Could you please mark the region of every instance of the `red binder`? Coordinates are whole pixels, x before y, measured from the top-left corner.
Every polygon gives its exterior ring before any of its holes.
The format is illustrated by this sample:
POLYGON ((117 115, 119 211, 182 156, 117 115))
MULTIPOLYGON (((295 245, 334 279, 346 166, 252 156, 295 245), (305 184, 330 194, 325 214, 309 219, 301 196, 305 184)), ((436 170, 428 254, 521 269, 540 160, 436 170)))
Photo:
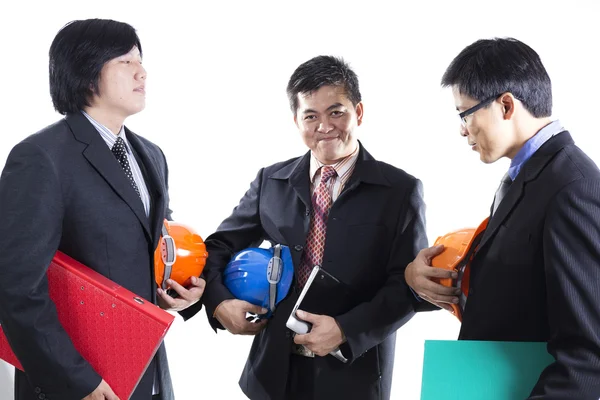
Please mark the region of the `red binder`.
MULTIPOLYGON (((48 270, 49 290, 50 297, 56 305, 59 320, 78 351, 108 383, 120 399, 129 399, 174 320, 174 316, 138 296, 64 254, 57 251, 48 270)), ((0 326, 0 358, 22 370, 22 366, 12 351, 0 326)))

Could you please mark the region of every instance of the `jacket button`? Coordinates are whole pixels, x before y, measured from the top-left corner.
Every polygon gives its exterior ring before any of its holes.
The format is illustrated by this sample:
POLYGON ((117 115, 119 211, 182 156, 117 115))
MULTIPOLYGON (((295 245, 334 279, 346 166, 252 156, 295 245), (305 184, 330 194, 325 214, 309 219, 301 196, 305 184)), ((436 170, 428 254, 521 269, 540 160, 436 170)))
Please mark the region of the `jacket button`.
POLYGON ((305 216, 308 216, 306 217, 310 216, 310 209, 307 208, 305 212, 305 216))
POLYGON ((34 390, 36 394, 40 394, 41 392, 41 388, 37 387, 34 389, 34 390))
POLYGON ((301 245, 295 245, 294 248, 295 251, 299 252, 303 250, 303 246, 301 245))
POLYGON ((38 398, 41 400, 44 400, 46 397, 44 393, 40 393, 42 394, 39 394, 38 398))

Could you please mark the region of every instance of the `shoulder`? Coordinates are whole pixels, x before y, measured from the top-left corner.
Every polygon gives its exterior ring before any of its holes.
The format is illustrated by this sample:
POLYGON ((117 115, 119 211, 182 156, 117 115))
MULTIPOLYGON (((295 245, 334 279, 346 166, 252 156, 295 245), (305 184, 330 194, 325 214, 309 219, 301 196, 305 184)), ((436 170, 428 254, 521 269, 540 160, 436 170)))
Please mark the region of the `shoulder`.
POLYGON ((304 156, 300 156, 283 161, 275 163, 266 167, 262 168, 263 174, 266 176, 270 176, 278 172, 289 170, 290 168, 292 172, 302 159, 304 156))
POLYGON ((394 186, 398 185, 407 186, 415 186, 420 185, 420 180, 414 176, 408 173, 402 169, 382 161, 375 161, 376 164, 384 177, 388 180, 390 184, 394 186))
POLYGON ((73 141, 73 137, 67 123, 62 119, 44 128, 39 131, 28 136, 14 145, 9 155, 9 161, 17 157, 34 157, 36 162, 41 162, 45 160, 59 160, 63 155, 66 144, 73 141))

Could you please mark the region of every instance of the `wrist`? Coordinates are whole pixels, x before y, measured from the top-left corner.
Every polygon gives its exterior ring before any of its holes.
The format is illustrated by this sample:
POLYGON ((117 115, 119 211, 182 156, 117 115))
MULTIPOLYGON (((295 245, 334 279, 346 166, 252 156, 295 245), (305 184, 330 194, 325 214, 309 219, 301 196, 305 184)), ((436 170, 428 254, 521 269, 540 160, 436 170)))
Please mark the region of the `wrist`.
POLYGON ((232 300, 230 299, 226 299, 228 300, 224 300, 220 303, 218 305, 215 309, 213 313, 213 318, 217 318, 218 320, 219 311, 222 311, 222 306, 226 303, 232 300))

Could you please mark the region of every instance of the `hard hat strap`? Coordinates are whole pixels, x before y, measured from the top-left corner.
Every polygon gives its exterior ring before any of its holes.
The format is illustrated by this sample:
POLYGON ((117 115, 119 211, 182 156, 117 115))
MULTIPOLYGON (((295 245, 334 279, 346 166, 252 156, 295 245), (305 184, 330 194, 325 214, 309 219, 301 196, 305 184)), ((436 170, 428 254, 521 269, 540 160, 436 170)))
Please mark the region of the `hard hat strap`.
POLYGON ((162 289, 167 290, 168 286, 166 282, 170 278, 172 271, 172 266, 176 260, 176 248, 174 239, 170 236, 166 226, 166 221, 162 227, 161 234, 162 236, 159 243, 161 250, 161 254, 162 260, 164 264, 164 269, 163 280, 161 285, 162 289))
POLYGON ((269 309, 272 314, 275 310, 276 306, 277 290, 277 285, 281 278, 283 267, 283 263, 281 257, 281 245, 277 244, 274 248, 274 252, 273 256, 269 262, 267 273, 267 279, 269 283, 269 309))

